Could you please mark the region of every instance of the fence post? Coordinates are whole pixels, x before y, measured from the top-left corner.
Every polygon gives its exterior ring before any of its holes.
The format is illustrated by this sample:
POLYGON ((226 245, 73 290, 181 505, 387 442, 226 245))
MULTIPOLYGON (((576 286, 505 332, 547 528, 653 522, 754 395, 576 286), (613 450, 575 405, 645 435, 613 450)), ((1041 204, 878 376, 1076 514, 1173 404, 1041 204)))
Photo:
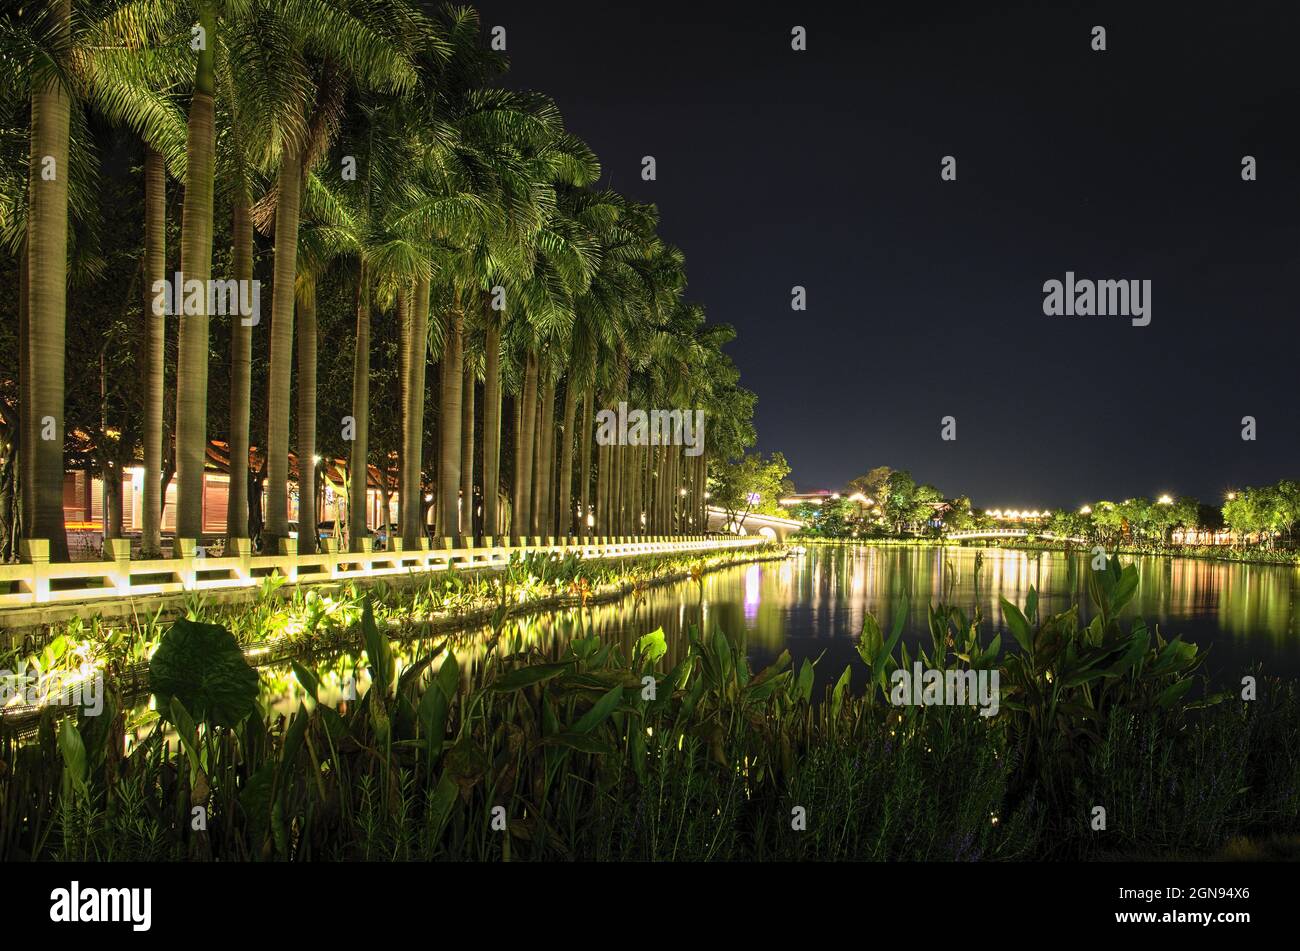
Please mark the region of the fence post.
POLYGON ((41 603, 49 601, 49 541, 45 539, 23 539, 20 544, 20 550, 23 560, 31 565, 31 593, 34 602, 41 603))
POLYGON ((298 578, 297 563, 297 550, 298 540, 294 538, 280 538, 279 543, 279 555, 283 558, 287 559, 281 567, 287 583, 296 583, 298 578))
POLYGON ((116 538, 104 540, 104 552, 106 560, 114 562, 114 569, 111 578, 114 587, 119 595, 128 594, 130 589, 130 540, 125 538, 116 538))
POLYGON ((230 538, 228 542, 227 556, 238 558, 239 563, 235 570, 242 583, 246 586, 253 586, 251 571, 252 546, 251 539, 245 538, 230 538))
POLYGON ((177 573, 180 578, 183 590, 190 591, 195 589, 196 573, 194 566, 196 539, 190 538, 175 538, 174 543, 174 550, 177 560, 181 563, 177 573))

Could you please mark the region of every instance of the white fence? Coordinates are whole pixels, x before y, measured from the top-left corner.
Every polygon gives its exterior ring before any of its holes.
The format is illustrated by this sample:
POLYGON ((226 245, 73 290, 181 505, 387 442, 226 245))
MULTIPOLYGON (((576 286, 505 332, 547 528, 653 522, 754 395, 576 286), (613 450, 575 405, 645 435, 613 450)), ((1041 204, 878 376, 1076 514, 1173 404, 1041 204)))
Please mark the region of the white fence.
POLYGON ((537 539, 530 545, 491 544, 490 538, 479 546, 452 547, 449 539, 439 548, 430 548, 427 539, 420 550, 403 551, 399 540, 390 551, 371 551, 371 539, 363 539, 364 551, 356 553, 338 552, 332 539, 324 542, 326 550, 312 555, 298 555, 296 539, 282 541, 279 555, 253 555, 248 539, 232 540, 232 553, 222 557, 205 557, 196 553, 194 540, 177 539, 178 558, 148 560, 131 560, 129 539, 107 540, 104 561, 50 563, 48 541, 24 541, 24 564, 0 565, 0 589, 16 589, 0 594, 0 609, 75 602, 90 602, 190 592, 256 588, 266 576, 281 575, 287 584, 313 583, 461 569, 493 568, 506 564, 514 553, 542 552, 564 556, 574 552, 585 558, 618 558, 654 554, 673 554, 752 547, 766 543, 765 537, 657 536, 645 537, 537 539))

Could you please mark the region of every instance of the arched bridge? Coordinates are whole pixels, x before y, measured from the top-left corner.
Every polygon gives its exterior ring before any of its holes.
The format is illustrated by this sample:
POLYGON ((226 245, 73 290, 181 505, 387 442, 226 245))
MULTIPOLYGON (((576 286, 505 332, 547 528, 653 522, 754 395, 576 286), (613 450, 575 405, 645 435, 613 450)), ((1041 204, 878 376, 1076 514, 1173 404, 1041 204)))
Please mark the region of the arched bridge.
POLYGON ((767 536, 774 541, 784 542, 788 536, 804 528, 806 523, 795 519, 751 513, 741 518, 737 516, 741 523, 738 531, 732 524, 732 520, 724 509, 713 507, 708 507, 708 526, 710 531, 737 534, 759 534, 767 536))
POLYGON ((1031 535, 1048 540, 1067 541, 1078 544, 1087 544, 1087 538, 1059 535, 1049 531, 1031 531, 1024 529, 998 528, 1000 529, 980 529, 947 533, 942 537, 946 540, 958 541, 971 539, 990 538, 1027 537, 1031 535))

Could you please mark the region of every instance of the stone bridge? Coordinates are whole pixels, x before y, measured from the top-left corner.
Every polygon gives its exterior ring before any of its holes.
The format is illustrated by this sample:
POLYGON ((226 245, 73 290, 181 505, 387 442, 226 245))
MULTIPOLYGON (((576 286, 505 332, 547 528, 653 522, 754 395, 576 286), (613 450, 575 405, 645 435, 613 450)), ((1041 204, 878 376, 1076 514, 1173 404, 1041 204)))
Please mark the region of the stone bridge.
POLYGON ((739 531, 732 524, 727 512, 721 508, 708 507, 708 528, 710 532, 719 532, 749 535, 763 535, 774 541, 783 542, 791 535, 806 527, 803 521, 777 516, 757 514, 752 512, 740 519, 739 531))

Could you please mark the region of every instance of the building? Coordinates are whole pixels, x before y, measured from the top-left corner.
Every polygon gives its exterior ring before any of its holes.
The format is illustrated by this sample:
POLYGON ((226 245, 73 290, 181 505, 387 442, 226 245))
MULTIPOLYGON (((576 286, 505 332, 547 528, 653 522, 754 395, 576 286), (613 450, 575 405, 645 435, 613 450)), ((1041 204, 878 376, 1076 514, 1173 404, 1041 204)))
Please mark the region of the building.
MULTIPOLYGON (((62 500, 67 531, 101 533, 103 528, 104 486, 100 472, 88 466, 66 470, 62 500)), ((227 529, 227 511, 230 474, 229 446, 220 440, 209 443, 204 476, 202 525, 204 536, 223 536, 227 529)), ((346 462, 342 460, 320 461, 318 516, 321 523, 346 524, 346 462)), ((398 502, 395 471, 390 472, 385 494, 383 477, 378 468, 372 465, 368 467, 367 508, 367 525, 373 529, 384 523, 383 513, 386 493, 390 524, 397 521, 398 502)), ((144 469, 141 464, 125 467, 122 477, 122 531, 127 535, 141 532, 144 469)), ((177 485, 174 479, 167 484, 161 526, 164 534, 174 533, 177 485)), ((288 519, 294 525, 298 520, 297 457, 291 454, 288 519)), ((262 483, 262 512, 266 512, 265 479, 262 483)), ((260 464, 260 458, 254 453, 250 463, 255 470, 260 464)), ((432 507, 429 513, 429 525, 433 522, 432 507)))

